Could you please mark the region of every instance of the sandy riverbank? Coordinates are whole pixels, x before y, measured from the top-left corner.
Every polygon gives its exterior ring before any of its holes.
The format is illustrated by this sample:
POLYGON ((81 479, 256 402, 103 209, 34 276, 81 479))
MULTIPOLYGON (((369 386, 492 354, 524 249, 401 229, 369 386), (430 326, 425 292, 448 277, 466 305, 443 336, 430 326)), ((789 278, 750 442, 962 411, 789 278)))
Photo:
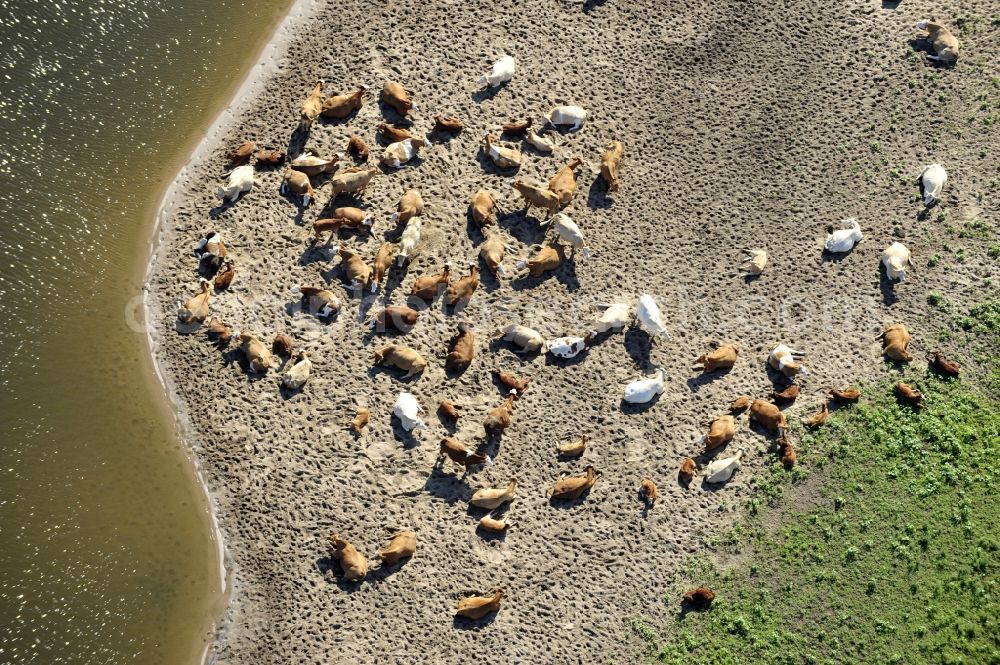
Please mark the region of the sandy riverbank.
MULTIPOLYGON (((965 116, 987 80, 975 35, 964 35, 968 56, 956 70, 936 70, 905 54, 913 23, 931 8, 853 2, 839 8, 792 1, 747 9, 743 3, 541 3, 517 10, 514 3, 298 5, 232 108, 218 123, 164 200, 160 243, 148 281, 154 348, 215 501, 232 571, 232 603, 212 655, 217 662, 463 662, 475 655, 499 661, 586 662, 637 659, 642 645, 630 640, 624 620, 641 614, 660 621, 677 612, 677 590, 661 583, 701 542, 716 536, 764 466, 775 462, 767 440, 743 424, 729 450, 747 452, 744 468, 723 489, 676 484, 676 469, 708 421, 740 393, 764 397, 770 385, 761 363, 780 340, 807 352, 803 394, 788 414, 813 412, 826 388, 886 375, 874 337, 887 322, 904 321, 915 331, 918 356, 931 347, 944 316, 926 305, 929 290, 958 303, 981 300, 984 277, 997 273, 984 251, 988 238, 962 238, 963 261, 926 262, 941 249, 944 227, 996 216, 996 201, 977 196, 995 175, 985 161, 997 142, 977 117, 958 134, 942 118, 965 116), (569 212, 586 233, 594 253, 543 278, 485 279, 462 317, 431 308, 404 341, 431 359, 431 367, 414 383, 370 366, 371 351, 383 344, 358 323, 373 304, 340 287, 339 263, 310 248, 308 226, 329 199, 329 188, 305 211, 277 193, 281 170, 259 170, 252 193, 212 219, 225 150, 245 139, 284 148, 298 121, 297 107, 317 78, 328 80, 328 94, 395 78, 416 93, 415 126, 426 133, 438 113, 465 119, 466 132, 428 147, 417 166, 378 176, 363 199, 376 218, 372 238, 342 237, 368 260, 393 229, 387 220, 404 188, 418 187, 428 205, 420 254, 376 300, 402 303, 414 276, 475 258, 481 238, 466 222, 467 198, 481 186, 499 194, 508 256, 523 257, 544 237, 534 214, 524 217, 504 175, 484 166, 477 149, 483 135, 511 117, 538 116, 555 103, 579 103, 591 112, 582 132, 555 136, 555 156, 527 152, 520 176, 544 182, 574 154, 596 166, 606 141, 617 137, 627 146, 620 193, 610 195, 586 168, 569 212), (220 352, 199 333, 177 334, 174 303, 194 292, 198 275, 192 247, 206 230, 223 232, 239 271, 233 290, 213 298, 212 310, 234 327, 270 337, 283 331, 314 353, 314 378, 301 393, 287 398, 278 391, 278 372, 251 380, 231 350, 220 352), (494 342, 496 328, 514 321, 551 335, 585 332, 595 303, 634 298, 645 291, 657 297, 672 335, 651 345, 639 332, 611 335, 574 362, 518 357, 494 342), (472 443, 486 410, 502 400, 489 371, 496 366, 533 378, 492 467, 460 481, 449 465, 435 469, 437 442, 448 431, 432 412, 440 398, 466 406, 455 436, 472 443), (338 583, 326 557, 325 534, 340 531, 370 557, 401 527, 418 531, 419 552, 397 572, 376 572, 358 587, 338 583), (503 539, 482 539, 465 502, 471 491, 515 476, 521 485, 509 515, 518 525, 503 539), (289 286, 323 281, 343 292, 340 317, 325 326, 296 309, 289 286), (561 472, 579 470, 588 462, 604 473, 586 500, 569 507, 550 506, 544 490, 561 472), (450 608, 461 594, 505 587, 505 608, 485 626, 453 624, 450 608), (943 204, 924 220, 911 181, 925 164, 944 162, 952 175, 943 204), (447 341, 464 318, 479 332, 475 364, 457 380, 441 368, 447 341), (659 365, 668 370, 667 390, 651 408, 621 409, 622 385, 659 365), (418 395, 432 428, 415 442, 401 436, 388 414, 403 388, 418 395), (819 252, 827 226, 851 215, 860 219, 866 238, 851 254, 826 261, 819 252), (877 272, 881 250, 901 235, 915 255, 914 275, 893 290, 877 272), (732 372, 703 377, 690 366, 713 342, 739 341, 744 351, 732 372), (504 52, 519 58, 514 81, 494 94, 476 94, 471 82, 504 52), (741 248, 766 247, 772 262, 762 278, 748 282, 735 274, 741 248), (554 446, 584 433, 592 439, 582 461, 559 462, 554 446), (644 475, 658 481, 662 501, 645 517, 635 492, 644 475), (343 428, 359 404, 372 409, 372 424, 359 440, 343 428)), ((349 134, 360 134, 373 146, 381 114, 373 94, 358 115, 342 123, 316 123, 307 144, 325 154, 342 149, 349 134)))

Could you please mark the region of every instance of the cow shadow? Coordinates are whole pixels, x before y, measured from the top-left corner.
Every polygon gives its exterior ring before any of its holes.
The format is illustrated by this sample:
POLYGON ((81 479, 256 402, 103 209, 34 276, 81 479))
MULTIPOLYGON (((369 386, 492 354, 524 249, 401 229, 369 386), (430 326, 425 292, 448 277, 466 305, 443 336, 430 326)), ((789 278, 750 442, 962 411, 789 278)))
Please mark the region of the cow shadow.
POLYGON ((623 341, 627 353, 637 367, 642 368, 652 365, 650 361, 653 340, 647 333, 636 327, 631 327, 626 330, 623 341))
POLYGON ((452 505, 460 501, 467 501, 471 495, 471 491, 464 477, 459 477, 452 474, 445 473, 439 461, 433 467, 424 484, 423 488, 427 493, 452 505))
MULTIPOLYGON (((279 385, 279 394, 284 401, 288 401, 303 392, 305 386, 304 385, 294 389, 287 388, 283 383, 279 385)), ((284 360, 281 367, 276 368, 274 371, 279 374, 283 372, 284 366, 288 364, 288 360, 284 360)))
POLYGON ((357 581, 349 581, 344 579, 344 571, 339 561, 329 555, 316 558, 314 565, 317 570, 324 579, 329 582, 332 578, 337 587, 342 591, 349 593, 353 593, 359 590, 368 578, 357 581))
MULTIPOLYGON (((402 422, 394 412, 391 417, 391 425, 393 432, 394 438, 402 444, 405 449, 409 450, 421 445, 421 440, 414 436, 416 429, 408 431, 403 427, 402 422)), ((368 372, 369 376, 374 376, 374 373, 381 368, 376 367, 368 372)))
POLYGON ((628 415, 633 415, 643 413, 651 409, 660 401, 662 394, 656 394, 653 398, 646 402, 642 403, 632 403, 628 402, 623 399, 620 400, 620 409, 623 414, 628 415))
POLYGON ((885 266, 880 264, 879 287, 882 297, 883 303, 887 306, 893 306, 898 300, 898 296, 895 291, 896 283, 888 277, 885 266))
POLYGON ((398 127, 405 128, 411 127, 413 123, 409 116, 402 115, 394 108, 381 99, 381 94, 377 103, 380 115, 389 123, 398 127))
POLYGON ((290 160, 298 156, 303 152, 305 145, 310 137, 311 126, 299 124, 291 134, 287 143, 286 152, 290 160))
POLYGON ((530 246, 537 251, 541 246, 545 239, 548 229, 544 226, 545 222, 529 216, 526 207, 519 210, 499 213, 497 217, 497 224, 508 232, 514 238, 524 244, 530 246))
POLYGON ((831 252, 824 248, 821 254, 821 260, 825 263, 840 263, 852 255, 857 246, 857 242, 851 249, 845 252, 831 252))
POLYGON ((484 101, 491 100, 499 94, 502 90, 506 88, 508 82, 505 82, 495 87, 488 86, 485 88, 471 93, 471 97, 474 102, 481 105, 484 101))
POLYGON ((584 362, 589 354, 590 349, 589 347, 581 351, 571 358, 563 358, 547 353, 545 356, 545 365, 554 367, 563 368, 575 366, 584 362))
POLYGON ((321 115, 316 118, 314 122, 324 127, 348 125, 352 121, 359 115, 360 109, 354 109, 346 116, 342 118, 333 118, 321 115))
POLYGON ((455 615, 453 622, 453 628, 460 630, 473 631, 482 630, 494 622, 498 612, 493 612, 481 619, 475 620, 455 615))
POLYGON ((231 208, 247 194, 242 192, 236 199, 230 200, 224 200, 210 209, 209 214, 210 219, 217 220, 227 211, 231 208))
POLYGON ((588 191, 587 204, 591 210, 604 209, 611 208, 614 202, 609 196, 608 186, 602 178, 599 177, 594 179, 588 191))
POLYGON ((566 499, 558 498, 554 496, 550 496, 548 502, 551 507, 563 510, 569 510, 578 507, 586 501, 593 488, 588 488, 578 497, 574 499, 566 499))
POLYGON ((332 251, 333 245, 329 243, 318 243, 315 238, 312 238, 309 244, 302 252, 299 256, 298 263, 301 266, 307 266, 314 263, 328 263, 334 260, 335 256, 332 251))
POLYGON ((714 370, 709 372, 703 372, 700 370, 694 370, 700 372, 697 376, 690 377, 686 380, 686 384, 692 392, 697 393, 702 387, 724 378, 731 373, 732 368, 714 370))
POLYGON ((510 281, 510 287, 517 291, 523 291, 535 288, 550 279, 554 279, 566 287, 568 292, 579 290, 580 284, 576 274, 576 262, 571 260, 566 260, 555 270, 546 271, 540 275, 536 276, 526 273, 516 277, 510 281))
POLYGON ((429 143, 440 144, 446 144, 457 138, 466 131, 465 129, 457 131, 450 131, 438 128, 436 125, 426 134, 426 138, 429 143))
POLYGON ((174 328, 176 333, 183 335, 188 335, 196 333, 200 330, 203 325, 204 321, 194 321, 187 323, 185 323, 175 316, 174 321, 174 328))
POLYGON ((517 359, 523 364, 529 364, 540 356, 542 353, 541 349, 527 353, 520 353, 515 350, 516 346, 513 342, 503 341, 502 329, 500 335, 491 341, 488 347, 491 353, 496 354, 502 349, 507 349, 513 357, 517 359))

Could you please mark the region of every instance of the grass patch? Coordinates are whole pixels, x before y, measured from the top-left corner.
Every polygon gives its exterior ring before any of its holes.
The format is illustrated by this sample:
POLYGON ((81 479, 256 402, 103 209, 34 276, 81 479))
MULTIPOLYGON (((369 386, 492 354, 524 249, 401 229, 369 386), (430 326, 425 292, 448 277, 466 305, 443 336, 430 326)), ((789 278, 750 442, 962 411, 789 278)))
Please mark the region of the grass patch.
MULTIPOLYGON (((906 378, 926 394, 925 407, 917 413, 896 403, 890 382, 868 391, 861 404, 836 412, 818 433, 798 432, 801 465, 789 473, 776 463, 754 480, 755 490, 733 532, 717 540, 715 557, 699 557, 689 564, 665 601, 679 612, 667 625, 641 631, 652 659, 666 663, 933 663, 1000 664, 1000 407, 1000 402, 977 392, 968 377, 952 382, 927 373, 916 362, 906 378), (678 597, 689 583, 709 585, 719 595, 708 612, 680 614, 678 597)), ((1000 336, 1000 301, 971 308, 961 328, 989 342, 995 353, 1000 336)))
POLYGON ((964 333, 964 345, 968 353, 978 362, 989 369, 985 383, 988 389, 995 393, 1000 390, 1000 299, 982 303, 971 307, 966 314, 952 317, 952 329, 964 333))
POLYGON ((981 239, 985 240, 991 237, 992 233, 992 228, 985 222, 981 220, 974 220, 964 224, 958 232, 959 238, 981 239))

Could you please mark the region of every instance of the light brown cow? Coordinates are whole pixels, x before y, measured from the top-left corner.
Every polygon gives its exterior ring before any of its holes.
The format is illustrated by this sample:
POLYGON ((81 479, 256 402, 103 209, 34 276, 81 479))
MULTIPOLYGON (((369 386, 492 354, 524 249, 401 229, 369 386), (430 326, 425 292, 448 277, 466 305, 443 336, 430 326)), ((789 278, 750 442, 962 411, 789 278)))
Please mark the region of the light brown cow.
POLYGON ((341 266, 352 288, 359 288, 363 286, 368 286, 371 282, 372 269, 361 257, 360 255, 342 244, 337 251, 338 255, 341 259, 341 266))
POLYGON ((502 431, 509 427, 512 422, 513 406, 517 391, 512 389, 503 403, 489 411, 484 422, 484 428, 487 435, 489 436, 502 431))
POLYGON ((393 81, 387 81, 384 85, 381 94, 382 101, 402 116, 406 116, 410 111, 416 108, 410 95, 400 83, 393 81))
POLYGON ((490 596, 472 596, 461 599, 456 603, 456 615, 473 620, 479 620, 490 614, 497 612, 500 607, 500 602, 506 593, 502 590, 498 589, 490 596))
POLYGON ((600 475, 591 464, 584 468, 585 474, 582 476, 570 476, 562 478, 555 483, 550 489, 549 494, 553 499, 570 500, 574 500, 579 498, 587 491, 593 487, 600 475))
POLYGON ((322 109, 322 93, 324 81, 320 80, 315 85, 312 91, 304 101, 300 110, 300 128, 305 130, 309 128, 322 109))
POLYGON ((562 245, 555 243, 551 243, 541 248, 534 256, 526 260, 518 261, 516 266, 519 270, 527 267, 530 275, 534 277, 538 277, 549 271, 555 270, 565 261, 566 257, 562 245))
POLYGON ((704 372, 709 372, 721 369, 729 369, 733 367, 736 361, 739 350, 739 345, 734 343, 726 343, 711 351, 704 353, 695 360, 697 370, 697 365, 701 365, 704 372))
POLYGON ((384 308, 370 318, 367 323, 370 329, 377 332, 392 330, 405 333, 409 332, 416 323, 419 317, 419 312, 405 305, 391 305, 384 308))
POLYGON ((355 582, 365 579, 368 571, 368 562, 353 545, 337 534, 332 534, 328 538, 333 550, 333 557, 339 561, 346 581, 355 582))
POLYGON ((929 33, 926 38, 930 42, 935 53, 927 58, 947 64, 954 64, 959 57, 960 45, 959 41, 950 30, 943 25, 934 21, 925 19, 919 22, 914 26, 919 30, 925 30, 929 33))
POLYGON ((464 125, 462 121, 456 118, 437 115, 433 117, 435 122, 434 129, 437 131, 452 133, 457 133, 463 131, 464 125))
POLYGON ((406 372, 402 378, 406 379, 421 373, 427 367, 427 361, 414 349, 400 345, 390 344, 374 352, 373 357, 376 364, 393 366, 406 372))
POLYGON ((415 279, 410 291, 409 295, 417 298, 426 302, 431 302, 440 295, 441 291, 448 286, 450 279, 450 264, 445 264, 441 273, 436 274, 422 275, 415 279))
POLYGON ((282 183, 280 187, 280 193, 284 195, 287 192, 291 192, 292 194, 302 196, 303 206, 309 206, 310 202, 315 199, 315 194, 308 175, 301 171, 289 168, 284 172, 282 183))
POLYGON ((524 211, 525 213, 529 212, 532 205, 540 207, 544 209, 551 215, 559 209, 560 204, 558 195, 547 188, 543 188, 520 180, 515 180, 511 185, 524 199, 526 203, 524 211))
POLYGON ((472 326, 465 322, 459 322, 458 327, 458 334, 451 340, 449 352, 446 357, 445 366, 448 371, 455 373, 464 372, 470 365, 473 359, 475 350, 475 337, 472 326))
POLYGON ((751 404, 750 411, 750 418, 760 424, 770 433, 780 435, 789 428, 788 426, 785 414, 774 404, 761 399, 757 399, 751 404))
POLYGON ((177 314, 177 318, 183 323, 200 322, 205 320, 209 314, 209 304, 211 293, 211 287, 209 282, 204 279, 200 279, 200 292, 178 307, 177 314))
POLYGON ((376 290, 384 285, 386 275, 398 251, 398 246, 389 242, 385 242, 380 247, 373 261, 372 284, 376 290))
POLYGON ((415 552, 417 543, 415 531, 406 530, 397 533, 393 535, 388 546, 380 551, 379 557, 383 565, 391 565, 408 558, 412 557, 415 552))
POLYGON ((349 139, 346 150, 354 159, 358 163, 363 163, 368 161, 370 156, 370 151, 366 142, 360 137, 356 135, 352 135, 349 139))
POLYGON ((451 307, 455 307, 460 304, 464 305, 468 303, 479 286, 479 268, 474 264, 470 264, 469 269, 469 274, 461 278, 448 287, 445 296, 447 304, 451 307))
POLYGON ((498 233, 490 233, 480 248, 480 257, 486 265, 495 276, 499 274, 507 274, 502 262, 504 258, 506 247, 498 233))
POLYGON ((495 217, 496 201, 492 194, 484 189, 479 189, 473 196, 470 203, 470 208, 473 219, 479 227, 481 229, 488 224, 495 223, 495 217))
POLYGON ((418 190, 411 188, 406 190, 401 197, 397 207, 397 211, 390 216, 390 222, 396 224, 405 224, 413 218, 423 214, 424 210, 424 203, 418 190))
POLYGON ((623 154, 624 147, 621 141, 613 140, 607 145, 601 160, 600 172, 602 179, 608 184, 608 191, 616 193, 619 189, 619 167, 623 154))
POLYGON ((700 442, 705 445, 705 451, 708 452, 725 444, 732 440, 736 432, 736 423, 735 418, 731 415, 726 414, 717 417, 710 422, 708 426, 708 432, 700 438, 700 442))
POLYGON ((361 193, 365 190, 373 177, 381 171, 375 168, 353 167, 347 169, 341 170, 332 177, 329 182, 331 186, 333 196, 346 193, 356 194, 361 193))
POLYGON ((326 118, 337 119, 343 119, 361 108, 363 103, 362 99, 364 94, 367 90, 367 86, 362 85, 355 92, 351 93, 332 96, 326 99, 321 106, 321 115, 326 118))
POLYGON ((878 337, 882 339, 883 345, 883 354, 892 360, 900 362, 909 362, 913 360, 913 356, 908 351, 908 346, 911 340, 911 335, 903 324, 897 323, 890 326, 878 337))
POLYGON ((575 193, 577 186, 576 169, 580 168, 584 163, 582 158, 578 157, 574 157, 553 176, 548 185, 549 190, 556 194, 560 205, 563 206, 569 203, 575 193))

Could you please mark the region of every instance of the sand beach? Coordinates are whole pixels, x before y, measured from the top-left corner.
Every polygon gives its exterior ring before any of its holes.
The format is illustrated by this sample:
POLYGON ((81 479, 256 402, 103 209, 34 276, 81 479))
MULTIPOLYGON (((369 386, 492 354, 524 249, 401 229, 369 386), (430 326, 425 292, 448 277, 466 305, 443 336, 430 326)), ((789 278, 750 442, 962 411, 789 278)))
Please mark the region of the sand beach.
MULTIPOLYGON (((754 476, 777 459, 772 441, 740 418, 736 438, 715 455, 745 454, 742 467, 727 485, 678 484, 677 467, 686 456, 700 457, 703 426, 738 396, 766 397, 773 387, 764 363, 779 342, 805 352, 801 396, 786 411, 791 421, 816 411, 828 390, 891 377, 876 337, 888 323, 905 322, 914 334, 914 355, 948 346, 935 336, 949 314, 927 303, 931 291, 957 304, 977 302, 996 285, 998 264, 985 253, 997 234, 970 235, 942 248, 945 230, 996 218, 996 143, 978 100, 997 91, 988 74, 996 69, 995 29, 960 33, 966 53, 956 68, 937 68, 907 47, 921 17, 957 13, 936 3, 676 2, 401 2, 298 3, 229 110, 216 123, 165 199, 146 288, 154 352, 208 486, 225 543, 232 598, 208 660, 218 663, 303 662, 636 662, 643 652, 625 624, 636 613, 661 621, 679 611, 674 580, 685 559, 724 531, 733 510, 753 494, 754 476), (329 185, 317 186, 318 201, 307 208, 278 192, 283 168, 257 168, 253 190, 223 209, 213 194, 224 178, 227 151, 248 138, 261 147, 336 154, 357 134, 380 156, 377 125, 401 119, 377 100, 385 80, 400 81, 413 95, 412 130, 431 139, 414 164, 378 173, 361 198, 331 197, 329 185), (210 229, 222 233, 238 273, 231 289, 212 295, 211 311, 236 330, 251 331, 267 342, 281 332, 312 353, 313 376, 301 391, 287 394, 278 387, 283 366, 262 376, 250 374, 235 343, 219 349, 198 329, 177 325, 176 306, 198 290, 197 242, 210 229), (406 335, 372 334, 363 320, 386 304, 404 304, 414 277, 476 262, 483 236, 467 214, 470 196, 481 187, 496 195, 509 277, 484 274, 470 305, 457 313, 435 302, 406 335), (312 240, 311 222, 336 205, 360 205, 374 216, 371 234, 341 232, 339 240, 370 262, 382 242, 400 237, 389 217, 406 188, 418 188, 426 204, 418 252, 376 295, 347 288, 338 259, 312 240), (581 227, 591 249, 540 278, 517 274, 516 264, 546 241, 543 211, 524 213, 512 177, 544 183, 575 155, 584 158, 577 193, 565 210, 581 227), (587 333, 601 303, 634 302, 644 292, 655 296, 669 334, 654 340, 636 329, 600 335, 590 349, 571 360, 514 353, 498 336, 509 323, 528 325, 549 338, 587 333), (511 118, 540 117, 558 103, 583 106, 589 115, 579 132, 547 131, 556 148, 550 156, 526 147, 519 172, 500 171, 482 154, 481 140, 511 118), (504 399, 494 368, 532 379, 500 441, 489 442, 493 465, 468 475, 437 456, 442 436, 481 443, 485 413, 504 399), (344 121, 316 120, 307 136, 297 131, 299 106, 318 79, 330 95, 369 85, 362 109, 344 121), (518 479, 507 535, 485 537, 475 526, 484 512, 467 505, 475 489, 499 486, 518 479), (360 584, 342 582, 325 542, 336 531, 371 560, 369 577, 360 584), (372 352, 390 341, 410 345, 430 361, 415 380, 372 364, 372 352), (289 289, 298 284, 329 285, 343 305, 330 323, 309 316, 289 289), (603 474, 582 501, 550 502, 546 490, 562 473, 579 473, 589 463, 603 474), (475 326, 476 354, 471 367, 456 378, 443 370, 449 341, 462 320, 475 326), (457 598, 504 588, 502 611, 480 623, 452 618, 457 598), (896 239, 907 243, 916 263, 905 283, 891 284, 878 268, 882 251, 896 239), (925 211, 915 180, 924 166, 938 161, 948 167, 949 183, 938 206, 925 211), (375 554, 401 528, 417 532, 418 552, 402 566, 378 567, 375 554), (857 217, 865 238, 847 255, 823 255, 827 227, 857 217), (666 390, 648 406, 622 404, 624 385, 663 367, 666 390), (742 347, 734 369, 704 375, 693 367, 696 356, 728 340, 742 347), (410 435, 390 414, 401 391, 412 392, 423 407, 429 430, 410 435), (610 140, 624 143, 620 192, 608 192, 596 169, 610 140), (505 53, 517 58, 517 73, 506 85, 483 92, 473 82, 505 53), (765 248, 771 258, 762 276, 748 280, 737 271, 743 249, 765 248), (581 459, 560 460, 556 445, 584 435, 590 440, 581 459), (646 512, 637 491, 645 476, 656 481, 662 498, 646 512), (466 126, 457 136, 432 131, 435 115, 457 116, 466 126), (360 406, 370 409, 371 423, 360 437, 346 427, 360 406), (457 426, 435 414, 442 398, 462 406, 457 426)), ((988 2, 961 2, 962 15, 988 15, 988 2)))

